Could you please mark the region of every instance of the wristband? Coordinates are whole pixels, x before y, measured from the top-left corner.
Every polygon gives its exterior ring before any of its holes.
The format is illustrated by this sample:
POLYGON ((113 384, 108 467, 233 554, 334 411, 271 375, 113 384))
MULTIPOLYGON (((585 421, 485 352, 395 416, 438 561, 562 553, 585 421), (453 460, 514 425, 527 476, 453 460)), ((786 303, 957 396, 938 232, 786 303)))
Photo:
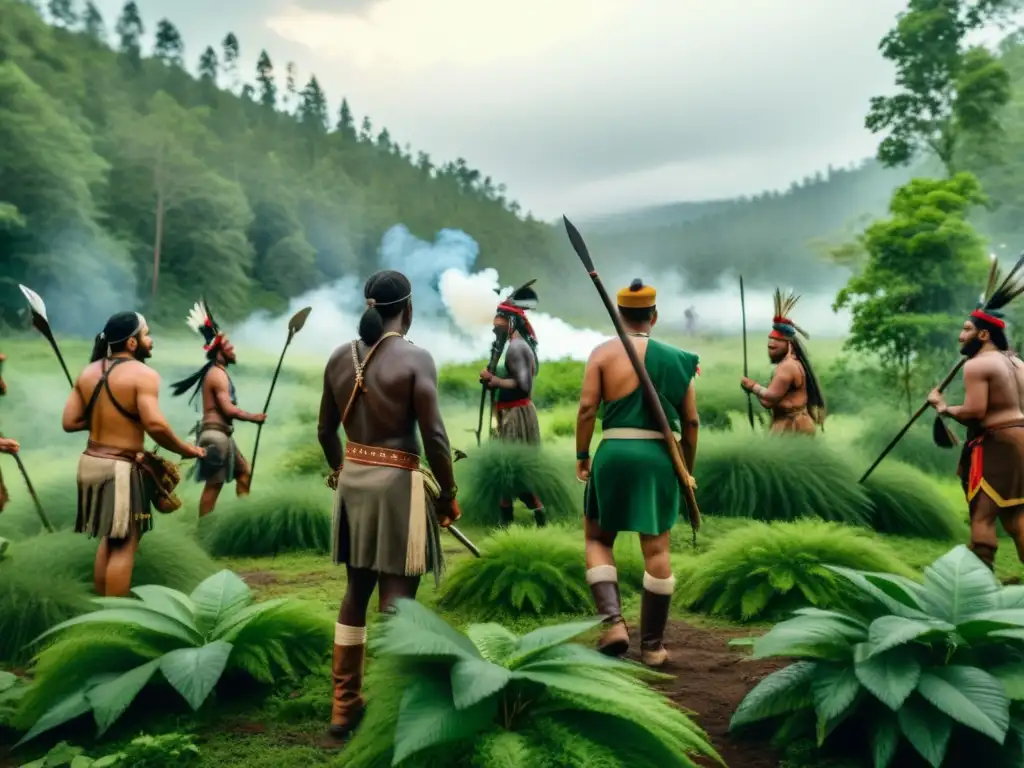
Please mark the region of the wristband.
POLYGON ((752 392, 758 397, 762 397, 767 390, 763 386, 759 384, 754 384, 756 385, 752 388, 752 392))
POLYGON ((589 459, 590 455, 588 449, 583 451, 578 451, 576 454, 576 459, 579 461, 583 461, 589 459))

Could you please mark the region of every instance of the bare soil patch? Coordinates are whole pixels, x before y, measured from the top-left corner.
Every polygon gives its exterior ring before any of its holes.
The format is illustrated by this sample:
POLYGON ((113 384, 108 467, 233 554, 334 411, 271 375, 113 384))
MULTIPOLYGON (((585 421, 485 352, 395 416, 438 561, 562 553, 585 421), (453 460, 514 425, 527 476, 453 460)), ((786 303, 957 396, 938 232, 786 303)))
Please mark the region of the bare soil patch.
MULTIPOLYGON (((762 678, 786 665, 784 660, 749 661, 744 659, 743 652, 728 645, 729 640, 747 635, 743 631, 698 628, 673 620, 666 629, 665 643, 671 655, 670 661, 660 670, 676 679, 654 685, 678 705, 696 713, 695 719, 706 732, 729 768, 777 768, 781 759, 769 746, 740 740, 728 733, 730 719, 744 697, 762 678)), ((631 658, 639 660, 639 628, 631 627, 631 658)))
POLYGON ((279 579, 277 575, 273 573, 265 571, 243 571, 238 574, 245 582, 249 587, 260 587, 272 585, 278 583, 279 579))

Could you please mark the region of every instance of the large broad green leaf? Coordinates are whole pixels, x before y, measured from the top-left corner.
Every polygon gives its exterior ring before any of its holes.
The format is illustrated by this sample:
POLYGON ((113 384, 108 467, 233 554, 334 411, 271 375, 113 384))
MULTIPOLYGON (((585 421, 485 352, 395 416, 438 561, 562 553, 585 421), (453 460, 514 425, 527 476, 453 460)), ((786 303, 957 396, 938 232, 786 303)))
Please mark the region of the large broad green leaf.
POLYGON ((147 605, 167 615, 175 618, 199 632, 195 622, 196 607, 187 595, 176 590, 160 585, 142 585, 132 589, 133 593, 147 605))
POLYGON ((957 626, 958 633, 969 643, 976 643, 985 639, 991 633, 998 630, 1013 629, 1024 629, 1024 609, 998 609, 975 614, 965 621, 960 622, 957 626))
POLYGON ((483 658, 487 661, 503 665, 515 650, 519 641, 519 637, 501 625, 496 623, 471 624, 466 630, 466 634, 476 647, 483 658))
POLYGON ((90 711, 91 706, 86 696, 89 685, 63 698, 37 720, 30 730, 23 736, 15 746, 19 746, 45 732, 69 722, 90 711))
POLYGON ((208 640, 225 640, 233 643, 236 636, 255 618, 284 606, 292 601, 288 598, 277 598, 249 605, 231 612, 209 632, 208 640))
POLYGON ((469 638, 456 630, 435 613, 415 600, 401 599, 395 602, 395 613, 382 621, 378 632, 371 642, 374 652, 383 655, 454 660, 465 658, 482 659, 476 647, 469 638))
POLYGON ((831 721, 842 715, 853 702, 861 686, 851 665, 821 663, 812 681, 811 690, 819 723, 831 721))
POLYGON ((871 654, 872 647, 867 644, 867 652, 856 652, 854 671, 861 684, 878 699, 893 711, 897 711, 916 688, 921 674, 921 665, 911 650, 904 647, 898 647, 880 654, 871 654))
POLYGON ((551 692, 565 694, 575 697, 583 697, 621 705, 623 690, 636 683, 621 675, 607 670, 592 669, 583 673, 577 670, 553 670, 535 671, 527 666, 511 673, 514 680, 526 680, 543 686, 551 692))
POLYGON ((511 670, 526 663, 532 658, 550 648, 563 644, 601 624, 602 619, 596 618, 542 627, 527 634, 521 638, 514 654, 508 658, 506 664, 511 670))
POLYGON ((895 713, 876 716, 872 721, 870 728, 871 747, 873 764, 873 768, 888 768, 896 753, 900 738, 900 727, 898 718, 895 713))
POLYGON ((918 753, 934 768, 940 768, 945 757, 953 727, 953 721, 943 713, 933 708, 918 695, 910 696, 897 714, 901 732, 918 753))
POLYGON ((163 656, 160 660, 160 671, 168 681, 183 697, 194 710, 198 710, 220 680, 233 647, 229 642, 218 640, 197 648, 178 649, 163 656))
POLYGON ((881 574, 859 571, 839 566, 825 565, 826 568, 844 577, 866 596, 872 598, 896 615, 908 618, 925 619, 933 618, 925 612, 925 607, 915 591, 895 580, 890 579, 888 574, 881 574))
POLYGON ((501 691, 512 678, 512 673, 504 667, 481 659, 464 659, 456 662, 451 669, 451 685, 453 696, 453 703, 456 709, 463 710, 476 705, 481 701, 501 691))
POLYGON ((204 580, 193 591, 190 598, 195 607, 195 622, 201 633, 205 636, 234 612, 247 606, 252 601, 252 593, 247 584, 236 574, 229 570, 224 569, 204 580))
POLYGON ((1005 664, 986 670, 993 676, 1000 680, 1007 696, 1012 701, 1024 701, 1024 663, 1015 663, 1005 664))
POLYGON ((771 630, 755 642, 752 657, 756 659, 778 656, 803 656, 828 660, 841 660, 852 656, 852 647, 867 639, 867 632, 862 628, 845 621, 828 617, 798 616, 775 625, 771 630))
POLYGON ((140 628, 175 639, 186 645, 192 646, 200 644, 203 638, 194 631, 175 619, 153 610, 139 601, 130 601, 135 603, 135 607, 113 608, 103 609, 78 616, 61 623, 39 636, 33 643, 37 643, 44 638, 74 626, 89 624, 101 624, 120 625, 140 628))
POLYGON ((985 564, 965 546, 960 545, 924 569, 924 586, 928 593, 928 601, 934 608, 937 617, 958 625, 977 614, 998 609, 1001 585, 985 564))
POLYGON ((572 643, 551 647, 518 668, 520 670, 538 671, 575 669, 580 670, 595 668, 614 671, 632 677, 653 680, 672 680, 672 676, 635 663, 602 654, 593 649, 572 643))
POLYGON ((454 707, 451 688, 446 678, 442 677, 433 678, 427 677, 413 680, 403 695, 394 737, 394 752, 392 766, 397 766, 411 755, 439 744, 471 739, 476 734, 495 725, 495 719, 498 713, 499 695, 486 699, 474 706, 460 711, 454 707))
POLYGON ((1002 684, 998 679, 978 668, 952 665, 944 667, 933 667, 922 672, 917 691, 931 704, 954 720, 964 725, 988 736, 1000 744, 1004 742, 1009 725, 1009 701, 1002 684))
POLYGON ((998 608, 1003 609, 1019 609, 1024 608, 1024 585, 1010 585, 1003 586, 998 595, 998 608))
POLYGON ((868 631, 868 624, 859 618, 839 611, 822 609, 814 607, 805 607, 792 611, 793 616, 802 616, 834 619, 843 621, 865 631, 868 631))
POLYGON ((87 692, 86 697, 93 711, 100 735, 104 734, 109 728, 126 710, 149 681, 160 665, 160 660, 156 659, 122 674, 118 678, 95 685, 87 692))
POLYGON ((739 705, 730 722, 730 730, 771 717, 789 713, 812 703, 811 684, 820 663, 800 661, 792 664, 765 677, 750 691, 739 705))
POLYGON ((868 643, 871 648, 870 655, 884 653, 891 649, 914 641, 923 642, 943 637, 956 630, 955 625, 939 620, 928 620, 910 619, 898 616, 883 616, 876 619, 871 623, 868 636, 868 643))

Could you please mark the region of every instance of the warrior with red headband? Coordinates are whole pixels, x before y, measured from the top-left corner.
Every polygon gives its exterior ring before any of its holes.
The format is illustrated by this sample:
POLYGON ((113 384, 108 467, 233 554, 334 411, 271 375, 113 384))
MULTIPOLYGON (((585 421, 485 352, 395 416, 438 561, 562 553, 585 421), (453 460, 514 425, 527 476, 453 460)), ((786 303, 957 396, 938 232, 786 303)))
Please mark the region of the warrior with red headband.
POLYGON ((1010 355, 1005 322, 994 306, 1001 306, 1007 302, 997 293, 984 308, 973 311, 963 325, 959 335, 960 351, 967 359, 963 369, 965 399, 961 406, 949 406, 937 388, 930 393, 928 401, 941 416, 947 416, 968 427, 968 439, 964 447, 958 470, 968 503, 971 526, 971 550, 992 569, 997 548, 996 519, 1000 520, 1015 542, 1019 557, 1024 563, 1024 530, 1021 526, 1021 513, 1024 508, 1024 417, 1020 393, 1024 385, 1024 366, 1010 355))
MULTIPOLYGON (((525 312, 537 307, 538 295, 528 284, 514 292, 498 305, 494 319, 495 334, 508 340, 503 364, 493 373, 486 369, 481 372, 481 381, 498 392, 495 407, 497 418, 497 435, 500 440, 540 445, 541 435, 537 413, 531 398, 533 382, 539 368, 536 334, 525 312)), ((519 498, 533 514, 537 526, 544 526, 546 522, 545 510, 541 501, 534 492, 526 491, 519 498)), ((512 524, 513 518, 513 499, 503 499, 501 503, 500 518, 504 525, 512 524)))
POLYGON ((207 363, 192 375, 172 385, 175 397, 193 389, 190 405, 202 391, 202 418, 197 430, 197 442, 206 452, 206 456, 197 462, 194 476, 197 481, 206 484, 200 498, 199 513, 201 518, 213 511, 220 493, 225 483, 235 481, 237 496, 245 496, 249 493, 250 467, 233 438, 233 422, 237 420, 260 424, 266 420, 266 414, 246 412, 238 408, 236 390, 227 371, 229 365, 236 363, 235 351, 226 334, 220 330, 206 302, 202 300, 195 304, 186 321, 189 327, 204 339, 207 363))
POLYGON ((800 336, 808 338, 807 334, 788 317, 800 297, 791 294, 785 296, 776 288, 775 295, 775 313, 768 343, 769 360, 776 366, 770 385, 766 387, 747 377, 741 379, 741 388, 756 395, 763 407, 772 411, 771 433, 796 433, 814 436, 818 427, 823 427, 827 410, 822 391, 800 336))

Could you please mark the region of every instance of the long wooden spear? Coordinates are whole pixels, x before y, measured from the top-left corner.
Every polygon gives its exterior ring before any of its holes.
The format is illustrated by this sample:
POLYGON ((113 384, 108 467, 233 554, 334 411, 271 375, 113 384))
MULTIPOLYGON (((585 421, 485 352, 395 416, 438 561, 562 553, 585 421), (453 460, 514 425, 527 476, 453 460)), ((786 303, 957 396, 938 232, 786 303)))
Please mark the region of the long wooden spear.
MULTIPOLYGON (((748 363, 747 336, 747 328, 745 304, 745 296, 743 277, 740 274, 739 279, 742 324, 743 346, 743 374, 745 379, 749 377, 748 363)), ((751 392, 747 392, 747 404, 748 420, 752 429, 755 429, 754 422, 754 412, 751 392)))
POLYGON ((657 391, 625 330, 620 317, 607 292, 594 265, 582 236, 573 224, 563 214, 563 220, 570 242, 593 282, 640 381, 644 398, 648 407, 655 417, 666 443, 675 471, 683 490, 695 543, 701 520, 699 509, 693 490, 693 481, 659 398, 657 391))
MULTIPOLYGON (((294 314, 290 319, 288 325, 288 334, 272 379, 265 404, 262 412, 266 414, 277 381, 282 367, 284 357, 288 347, 296 334, 302 329, 313 307, 305 307, 294 314)), ((260 423, 257 428, 257 433, 250 466, 250 489, 254 474, 258 449, 263 423, 260 423)))

